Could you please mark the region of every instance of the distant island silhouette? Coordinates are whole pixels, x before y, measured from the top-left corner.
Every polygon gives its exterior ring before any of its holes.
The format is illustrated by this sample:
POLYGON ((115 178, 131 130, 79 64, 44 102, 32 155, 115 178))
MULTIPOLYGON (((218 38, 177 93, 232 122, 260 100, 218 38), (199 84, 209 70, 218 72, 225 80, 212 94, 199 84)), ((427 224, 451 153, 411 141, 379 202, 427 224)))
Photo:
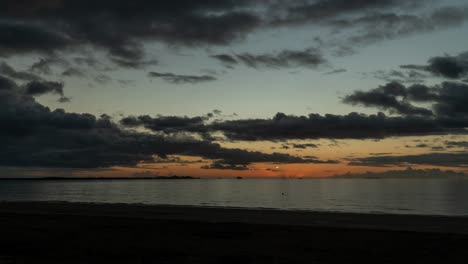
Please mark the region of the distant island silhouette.
POLYGON ((31 178, 33 177, 21 178, 11 178, 13 177, 5 178, 0 178, 0 180, 177 180, 196 179, 200 179, 199 177, 185 176, 155 176, 153 177, 37 177, 31 178))

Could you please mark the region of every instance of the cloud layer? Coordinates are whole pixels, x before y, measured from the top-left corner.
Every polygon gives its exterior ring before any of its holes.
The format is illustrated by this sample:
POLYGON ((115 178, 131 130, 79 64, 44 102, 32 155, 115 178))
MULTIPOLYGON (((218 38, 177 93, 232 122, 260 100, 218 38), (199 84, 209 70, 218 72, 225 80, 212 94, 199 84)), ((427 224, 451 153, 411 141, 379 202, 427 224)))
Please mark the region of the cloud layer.
POLYGON ((430 58, 427 65, 402 65, 401 68, 406 69, 410 69, 429 72, 435 76, 440 77, 451 79, 461 79, 468 78, 468 52, 464 52, 456 56, 452 56, 434 57, 430 58))
MULTIPOLYGON (((332 0, 280 1, 227 0, 177 1, 152 1, 138 0, 130 2, 123 0, 82 1, 64 0, 31 0, 19 1, 7 0, 2 2, 0 28, 0 56, 35 53, 50 55, 59 52, 80 50, 87 46, 105 51, 113 62, 123 67, 139 67, 156 63, 154 58, 147 60, 145 45, 149 42, 159 42, 174 46, 194 47, 225 46, 245 39, 250 33, 285 27, 293 28, 305 25, 318 25, 333 31, 338 29, 353 32, 358 32, 337 46, 349 46, 391 38, 458 25, 465 21, 468 16, 467 8, 461 7, 444 7, 435 9, 429 5, 432 1, 408 1, 396 0, 374 1, 368 0, 354 1, 332 0), (420 11, 429 6, 431 11, 429 15, 423 15, 420 11)), ((275 54, 266 53, 262 54, 242 53, 238 54, 220 54, 217 58, 228 64, 244 63, 250 67, 276 67, 296 66, 315 67, 324 61, 319 52, 307 49, 303 51, 282 50, 275 54)))
POLYGON ((466 133, 465 129, 468 125, 468 120, 464 118, 451 118, 447 117, 433 118, 414 116, 399 116, 391 117, 381 113, 373 115, 368 115, 356 113, 351 113, 347 115, 328 115, 311 114, 307 116, 296 116, 279 113, 270 119, 244 119, 220 121, 209 123, 202 122, 202 118, 179 118, 177 123, 153 126, 153 124, 160 124, 168 117, 158 117, 154 118, 144 117, 139 117, 136 123, 154 131, 165 132, 192 132, 202 134, 216 132, 222 132, 229 140, 260 141, 264 140, 275 141, 281 141, 293 139, 318 139, 322 138, 335 139, 376 139, 397 136, 432 135, 455 133, 466 133))
POLYGON ((193 84, 197 83, 208 82, 217 80, 216 77, 208 75, 182 75, 171 73, 167 73, 151 72, 147 75, 152 78, 160 78, 170 83, 178 84, 189 83, 193 84))
POLYGON ((356 159, 352 160, 349 164, 355 166, 370 166, 374 167, 383 166, 397 166, 420 165, 440 166, 447 167, 468 167, 468 153, 432 153, 416 155, 390 156, 376 156, 356 159))
POLYGON ((222 54, 212 55, 212 58, 216 59, 223 63, 227 67, 232 68, 239 64, 242 64, 248 67, 257 69, 266 68, 271 68, 275 69, 300 67, 311 68, 315 68, 326 63, 327 62, 321 53, 321 52, 315 49, 310 48, 303 50, 285 50, 275 53, 256 54, 246 53, 229 55, 231 54, 222 54))
POLYGON ((463 83, 455 82, 444 82, 440 85, 430 86, 419 84, 413 85, 406 87, 402 84, 397 82, 393 82, 368 91, 357 91, 352 94, 345 97, 343 102, 355 105, 361 105, 367 107, 374 107, 394 113, 404 115, 413 115, 430 116, 454 118, 466 119, 468 116, 468 85, 463 83), (431 104, 430 108, 416 106, 417 103, 431 104))
MULTIPOLYGON (((0 122, 2 126, 0 133, 2 144, 0 151, 0 166, 95 168, 118 166, 135 166, 142 162, 154 162, 156 157, 165 158, 169 155, 183 155, 201 157, 214 162, 213 164, 230 167, 237 166, 247 167, 250 163, 261 162, 288 163, 318 163, 329 162, 310 158, 304 158, 278 153, 269 154, 256 151, 223 148, 218 144, 203 140, 197 140, 190 136, 184 136, 153 134, 122 129, 106 115, 99 117, 89 114, 67 113, 62 108, 53 111, 37 102, 34 97, 42 94, 49 93, 62 95, 62 86, 57 83, 49 82, 41 83, 34 81, 19 87, 14 81, 0 76, 0 122)), ((199 119, 164 118, 158 122, 153 121, 148 127, 153 129, 164 128, 184 127, 184 124, 199 124, 199 119)), ((150 119, 142 117, 137 119, 126 119, 121 122, 128 126, 135 126, 150 119)))
MULTIPOLYGON (((373 73, 378 78, 388 80, 387 84, 368 90, 356 91, 344 97, 343 103, 377 109, 387 113, 363 114, 353 112, 346 114, 328 114, 290 115, 280 112, 270 118, 226 120, 212 113, 202 116, 130 116, 114 121, 110 116, 68 112, 62 109, 52 110, 35 100, 40 96, 57 96, 60 103, 70 101, 64 91, 65 82, 45 80, 54 75, 62 80, 75 77, 105 85, 114 80, 108 72, 119 70, 145 70, 148 78, 157 78, 172 84, 200 84, 218 80, 229 68, 244 67, 261 70, 306 68, 317 69, 328 68, 328 75, 342 73, 347 69, 330 67, 331 57, 350 54, 360 47, 381 41, 462 25, 468 18, 468 9, 464 6, 434 5, 433 1, 407 0, 305 0, 301 1, 207 0, 194 1, 58 0, 4 0, 0 6, 0 56, 6 60, 0 63, 0 166, 35 167, 100 168, 118 166, 133 166, 147 162, 176 160, 171 155, 193 156, 203 158, 203 169, 234 170, 248 170, 253 163, 287 163, 334 164, 335 160, 321 160, 312 156, 300 157, 282 153, 270 153, 223 147, 216 141, 264 141, 281 142, 284 149, 292 148, 306 152, 320 147, 317 143, 289 144, 287 140, 330 139, 380 139, 388 137, 459 134, 466 134, 468 125, 468 84, 468 53, 433 57, 424 65, 402 65, 398 71, 373 73), (203 69, 197 69, 194 74, 145 69, 157 65, 161 68, 167 64, 160 59, 155 43, 177 50, 190 47, 226 68, 206 70, 212 66, 200 61, 207 74, 196 75, 203 69), (310 29, 310 36, 300 36, 301 42, 286 47, 237 45, 257 33, 285 34, 294 42, 291 28, 302 34, 305 27, 319 28, 320 38, 314 38, 315 31, 310 29), (440 85, 427 85, 422 82, 429 77, 446 78, 440 85), (25 70, 16 70, 10 65, 30 63, 39 56, 39 60, 25 70), (20 55, 25 57, 11 64, 20 55)), ((393 156, 383 155, 353 159, 350 164, 364 166, 402 166, 406 164, 466 167, 466 153, 431 153, 422 155, 393 156)), ((442 150, 466 147, 463 142, 447 141, 442 150)), ((133 80, 116 80, 122 85, 128 85, 133 80)))

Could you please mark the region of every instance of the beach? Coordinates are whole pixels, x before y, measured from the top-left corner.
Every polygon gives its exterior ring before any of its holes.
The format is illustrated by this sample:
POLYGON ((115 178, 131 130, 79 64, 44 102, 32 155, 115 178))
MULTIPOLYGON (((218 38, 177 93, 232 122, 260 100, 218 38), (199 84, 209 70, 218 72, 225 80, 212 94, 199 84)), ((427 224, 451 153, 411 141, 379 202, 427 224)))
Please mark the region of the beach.
POLYGON ((420 263, 465 263, 468 253, 468 217, 461 217, 319 212, 185 206, 167 206, 127 204, 101 204, 58 202, 0 202, 0 263, 371 263, 398 263, 410 261, 420 263))

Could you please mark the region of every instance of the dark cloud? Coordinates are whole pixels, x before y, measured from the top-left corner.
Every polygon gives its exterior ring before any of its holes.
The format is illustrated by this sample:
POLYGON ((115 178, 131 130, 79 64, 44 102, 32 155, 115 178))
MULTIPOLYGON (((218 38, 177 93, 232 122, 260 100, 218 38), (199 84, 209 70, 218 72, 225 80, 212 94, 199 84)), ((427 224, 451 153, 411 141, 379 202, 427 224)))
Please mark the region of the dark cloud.
POLYGON ((197 133, 207 139, 212 133, 221 132, 228 140, 235 140, 258 141, 256 140, 283 141, 297 139, 317 139, 321 138, 338 139, 377 139, 395 136, 409 136, 455 134, 466 134, 468 110, 468 85, 462 83, 446 82, 439 85, 429 86, 418 84, 406 86, 396 82, 392 82, 366 92, 358 91, 351 95, 344 98, 344 102, 388 110, 393 113, 401 114, 401 116, 387 116, 382 113, 367 115, 356 113, 352 113, 345 115, 328 115, 310 114, 306 116, 296 116, 279 113, 270 119, 254 119, 216 120, 208 122, 202 117, 162 117, 152 118, 147 116, 130 119, 121 123, 127 126, 144 127, 153 131, 169 133, 182 132, 197 133), (162 126, 167 119, 174 123, 162 126), (414 106, 421 103, 424 107, 414 106))
POLYGON ((145 56, 143 42, 153 40, 178 45, 223 45, 242 38, 260 24, 260 18, 244 9, 251 1, 244 0, 238 1, 227 0, 217 1, 208 0, 198 1, 158 1, 154 2, 142 0, 129 2, 124 0, 105 0, 97 2, 89 0, 77 1, 70 0, 54 1, 35 1, 31 0, 21 1, 7 1, 3 3, 0 12, 3 21, 0 25, 0 31, 8 33, 0 34, 0 54, 5 55, 31 52, 52 53, 59 50, 89 45, 106 50, 113 57, 117 58, 116 62, 128 66, 139 65, 145 56))
POLYGON ((60 103, 67 103, 71 102, 71 98, 69 97, 64 96, 60 97, 57 101, 60 103))
POLYGON ((300 157, 292 156, 288 154, 280 153, 274 153, 268 154, 256 151, 249 151, 241 149, 230 149, 212 148, 202 150, 204 155, 202 157, 213 159, 220 159, 218 163, 225 165, 248 165, 252 163, 262 163, 266 162, 277 163, 286 163, 290 164, 301 163, 328 164, 335 164, 340 162, 332 160, 328 160, 324 161, 313 158, 300 157))
POLYGON ((249 170, 249 167, 244 165, 234 165, 228 164, 228 165, 218 162, 213 162, 213 163, 209 165, 205 165, 200 168, 204 169, 208 169, 225 170, 235 170, 242 171, 249 170))
MULTIPOLYGON (((68 0, 24 0, 20 1, 4 0, 0 12, 2 19, 0 23, 0 56, 7 56, 16 54, 39 53, 51 56, 64 51, 82 51, 88 47, 106 52, 112 62, 121 67, 140 68, 157 63, 145 52, 145 44, 152 42, 161 42, 171 46, 183 46, 188 47, 199 46, 228 45, 244 39, 252 32, 279 27, 295 27, 303 25, 318 25, 332 31, 347 30, 351 33, 357 33, 347 40, 334 46, 337 53, 350 53, 355 45, 458 25, 467 19, 466 8, 452 7, 439 8, 428 15, 408 14, 432 1, 374 0, 346 1, 342 0, 268 1, 241 0, 159 1, 136 0, 131 2, 124 0, 84 0, 80 1, 68 0)), ((233 55, 225 54, 216 55, 217 59, 231 66, 240 63, 253 67, 277 68, 303 66, 312 68, 325 62, 319 53, 307 51, 285 51, 274 54, 257 54, 245 53, 233 55)))
POLYGON ((53 75, 54 73, 53 69, 58 67, 61 72, 66 71, 71 68, 74 68, 69 61, 68 61, 62 57, 54 55, 49 55, 41 58, 36 62, 32 64, 28 70, 30 72, 41 75, 53 75))
POLYGON ((322 138, 335 139, 377 139, 395 136, 435 135, 455 133, 466 133, 465 127, 468 127, 468 120, 463 117, 436 117, 414 116, 397 116, 393 117, 380 113, 373 115, 368 115, 356 113, 352 113, 345 115, 336 115, 328 114, 324 115, 312 114, 305 116, 296 116, 279 113, 270 119, 253 119, 219 120, 212 122, 204 122, 203 117, 159 117, 153 118, 146 116, 125 118, 120 123, 128 127, 144 127, 153 131, 169 133, 184 132, 196 133, 208 138, 211 133, 220 132, 230 140, 259 141, 263 140, 274 141, 283 141, 297 139, 318 139, 322 138), (166 119, 172 121, 166 123, 166 119))
MULTIPOLYGON (((252 163, 263 163, 267 162, 274 163, 281 163, 292 164, 299 163, 322 164, 336 164, 340 162, 332 160, 323 161, 313 157, 305 157, 303 158, 292 156, 288 154, 278 153, 266 154, 261 152, 255 151, 248 151, 240 149, 227 149, 222 153, 223 159, 216 161, 209 165, 204 166, 201 168, 208 169, 224 169, 243 170, 248 169, 248 165, 252 163)), ((209 154, 207 158, 216 159, 216 157, 209 154)))
MULTIPOLYGON (((434 107, 435 111, 438 115, 449 116, 456 116, 462 118, 466 118, 468 115, 468 84, 448 82, 445 82, 441 85, 436 87, 437 97, 432 99, 433 102, 435 102, 434 107)), ((422 98, 426 100, 426 97, 422 98)))
POLYGON ((221 54, 213 55, 212 58, 216 59, 229 67, 233 67, 236 65, 241 63, 249 67, 258 69, 265 68, 271 68, 275 69, 300 67, 315 68, 328 62, 323 56, 319 50, 311 48, 303 50, 283 50, 276 53, 254 54, 249 53, 233 54, 232 55, 226 54, 221 54))
POLYGON ((114 63, 121 67, 126 68, 142 69, 148 67, 146 66, 157 65, 159 62, 156 60, 148 60, 138 59, 138 60, 122 58, 117 57, 116 59, 115 57, 111 59, 114 63))
POLYGON ((148 76, 152 78, 160 78, 168 82, 176 84, 180 84, 189 83, 194 84, 204 82, 208 82, 217 80, 217 78, 213 76, 207 75, 202 75, 198 76, 194 75, 180 75, 172 73, 171 73, 150 72, 149 71, 148 76))
POLYGON ((347 115, 334 115, 328 114, 323 116, 318 114, 311 114, 308 116, 300 116, 286 115, 282 113, 278 113, 273 119, 258 119, 236 120, 216 122, 208 126, 211 131, 222 131, 230 140, 245 140, 249 141, 262 140, 312 139, 326 138, 335 139, 352 139, 383 138, 393 136, 402 136, 440 134, 455 133, 465 133, 464 127, 468 127, 468 121, 464 118, 430 118, 413 116, 401 117, 390 117, 380 113, 376 115, 367 115, 355 113, 351 113, 347 115))
POLYGON ((50 93, 55 94, 57 94, 63 97, 64 93, 63 89, 64 85, 65 84, 57 82, 41 81, 32 81, 25 86, 26 92, 26 94, 33 96, 36 96, 50 93))
POLYGON ((76 114, 64 115, 63 110, 50 111, 48 108, 41 105, 36 102, 33 96, 40 95, 47 93, 57 93, 61 95, 63 92, 61 84, 50 82, 32 82, 26 85, 26 89, 7 79, 0 78, 0 119, 2 124, 2 128, 0 134, 6 136, 0 139, 9 143, 5 146, 12 144, 13 138, 18 138, 38 130, 44 127, 52 126, 58 128, 66 128, 70 126, 77 128, 86 128, 93 119, 88 115, 78 115, 76 114))
POLYGON ((429 72, 436 76, 451 79, 460 79, 468 77, 468 52, 464 52, 456 56, 450 56, 436 57, 430 58, 427 65, 402 65, 401 68, 408 69, 419 70, 429 72))
MULTIPOLYGON (((223 148, 218 144, 203 140, 197 140, 189 136, 176 136, 151 134, 122 129, 106 115, 99 117, 89 114, 68 113, 61 109, 52 111, 48 108, 36 102, 32 94, 36 95, 47 91, 54 92, 58 86, 48 83, 44 87, 38 88, 37 84, 31 85, 34 89, 28 92, 11 80, 4 77, 0 77, 0 138, 2 145, 0 152, 0 166, 30 167, 99 168, 117 166, 133 166, 142 162, 155 162, 155 156, 165 159, 170 155, 183 155, 201 157, 228 166, 247 166, 252 163, 259 162, 288 163, 311 163, 332 162, 297 157, 286 154, 275 153, 271 154, 240 149, 231 149, 223 148)), ((152 127, 175 127, 182 122, 177 119, 166 118, 158 123, 152 120, 152 127)), ((132 124, 131 120, 126 124, 132 124)))
POLYGON ((426 143, 420 143, 413 146, 409 145, 404 146, 407 148, 432 148, 432 146, 426 143))
POLYGON ((374 167, 381 166, 397 166, 420 165, 442 166, 447 167, 468 167, 468 153, 430 153, 428 154, 413 155, 399 156, 377 156, 362 158, 353 159, 349 164, 356 166, 370 166, 374 167))
POLYGON ((228 67, 232 67, 235 65, 239 64, 238 60, 236 59, 234 55, 224 54, 218 54, 216 55, 212 55, 211 57, 218 60, 219 61, 228 67))
POLYGON ((289 27, 308 25, 318 25, 323 29, 329 29, 333 34, 334 38, 324 41, 323 46, 329 49, 337 56, 350 55, 356 53, 356 48, 384 41, 426 32, 431 32, 461 25, 468 19, 468 10, 466 6, 434 6, 431 0, 425 1, 419 1, 413 0, 409 1, 397 0, 382 1, 366 0, 355 1, 335 0, 321 0, 317 1, 302 1, 276 2, 268 8, 269 15, 265 19, 271 28, 280 26, 289 27))
POLYGON ((262 162, 285 163, 338 163, 335 161, 323 161, 316 159, 302 158, 281 153, 276 153, 268 154, 256 151, 249 151, 241 149, 224 149, 217 144, 211 143, 198 150, 195 151, 199 153, 192 153, 193 150, 187 150, 186 153, 190 153, 197 156, 199 155, 204 158, 213 159, 218 159, 220 163, 227 165, 247 165, 253 163, 262 162))
POLYGON ((445 147, 439 146, 435 146, 431 147, 431 150, 434 151, 444 151, 447 149, 445 147))
POLYGON ((354 31, 357 33, 351 33, 351 37, 348 37, 341 45, 353 47, 371 44, 385 40, 389 40, 412 35, 417 33, 432 32, 438 30, 462 25, 468 18, 468 9, 465 7, 444 7, 432 11, 429 15, 419 14, 402 14, 399 12, 387 12, 383 13, 379 10, 375 12, 367 13, 356 18, 346 19, 338 19, 329 23, 334 24, 337 30, 342 30, 346 29, 350 31, 354 31))
POLYGON ((468 71, 468 53, 463 55, 458 58, 450 57, 436 57, 429 60, 429 71, 430 71, 438 75, 444 76, 444 77, 456 79, 466 75, 468 71))
POLYGON ((163 116, 159 116, 153 118, 147 115, 144 115, 136 117, 134 116, 126 117, 120 120, 120 124, 126 127, 134 128, 137 127, 144 127, 151 130, 156 131, 168 133, 172 133, 187 130, 193 132, 194 128, 197 127, 203 126, 208 117, 193 117, 163 116))
POLYGON ((447 148, 464 148, 468 149, 468 141, 446 141, 445 144, 447 148))
POLYGON ((414 147, 421 148, 426 148, 431 147, 427 144, 423 143, 419 144, 418 144, 414 147))
POLYGON ((330 71, 326 73, 324 74, 326 75, 331 75, 347 72, 347 70, 345 69, 337 69, 335 70, 330 71))
POLYGON ((52 73, 51 67, 55 62, 54 60, 47 58, 41 58, 40 60, 36 62, 32 65, 31 66, 29 70, 32 72, 40 74, 48 75, 52 73))
POLYGON ((316 144, 311 143, 308 143, 304 144, 292 144, 292 147, 296 149, 301 149, 314 148, 318 148, 318 145, 316 144))
POLYGON ((27 81, 38 80, 42 79, 40 77, 32 73, 25 71, 18 71, 6 63, 1 61, 0 66, 0 74, 13 79, 18 80, 27 81))
POLYGON ((362 105, 368 107, 375 107, 404 115, 424 115, 428 116, 432 115, 448 117, 453 117, 466 118, 468 115, 468 85, 463 83, 447 82, 432 87, 420 84, 412 85, 407 87, 397 82, 393 82, 368 91, 357 91, 352 94, 345 97, 343 102, 355 105, 362 105), (412 103, 427 103, 431 104, 431 109, 414 106, 412 103))
POLYGON ((290 25, 321 22, 325 21, 344 15, 358 14, 364 12, 369 12, 379 10, 399 7, 405 9, 411 9, 422 5, 425 1, 420 1, 412 0, 408 1, 398 0, 382 0, 380 1, 370 0, 350 1, 344 0, 321 0, 317 1, 308 1, 286 2, 278 2, 272 7, 280 14, 270 23, 274 25, 290 25))
MULTIPOLYGON (((177 163, 178 165, 182 165, 198 163, 202 163, 204 161, 202 160, 186 160, 180 157, 174 156, 168 156, 164 158, 159 157, 155 157, 153 162, 152 163, 164 164, 165 163, 177 163)), ((144 167, 144 164, 143 165, 144 167)))
POLYGON ((9 92, 14 89, 18 89, 16 88, 18 87, 15 82, 7 78, 0 75, 0 91, 7 92, 9 92))
MULTIPOLYGON (((0 25, 0 50, 0 56, 8 56, 14 54, 21 54, 35 52, 46 54, 50 54, 58 50, 66 48, 73 41, 67 35, 59 31, 55 31, 49 27, 32 22, 15 22, 14 20, 8 21, 4 15, 0 25)), ((4 13, 5 9, 1 8, 4 10, 0 13, 4 13)))
POLYGON ((408 89, 403 85, 397 82, 392 82, 369 91, 355 91, 353 94, 346 96, 342 102, 354 105, 362 105, 366 107, 376 107, 385 110, 389 110, 390 112, 405 115, 418 115, 429 116, 433 115, 432 111, 424 108, 413 106, 407 99, 413 89, 411 87, 408 89))

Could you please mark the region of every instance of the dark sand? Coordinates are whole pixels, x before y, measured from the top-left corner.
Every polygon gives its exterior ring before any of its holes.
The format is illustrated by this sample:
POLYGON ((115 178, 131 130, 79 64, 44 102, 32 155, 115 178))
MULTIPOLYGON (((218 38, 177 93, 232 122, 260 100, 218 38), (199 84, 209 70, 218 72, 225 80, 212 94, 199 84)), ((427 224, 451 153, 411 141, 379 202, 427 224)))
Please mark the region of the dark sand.
POLYGON ((468 263, 468 217, 446 217, 399 215, 373 215, 340 213, 294 212, 267 210, 228 209, 174 206, 160 206, 27 202, 11 203, 0 203, 0 263, 407 263, 468 263))

